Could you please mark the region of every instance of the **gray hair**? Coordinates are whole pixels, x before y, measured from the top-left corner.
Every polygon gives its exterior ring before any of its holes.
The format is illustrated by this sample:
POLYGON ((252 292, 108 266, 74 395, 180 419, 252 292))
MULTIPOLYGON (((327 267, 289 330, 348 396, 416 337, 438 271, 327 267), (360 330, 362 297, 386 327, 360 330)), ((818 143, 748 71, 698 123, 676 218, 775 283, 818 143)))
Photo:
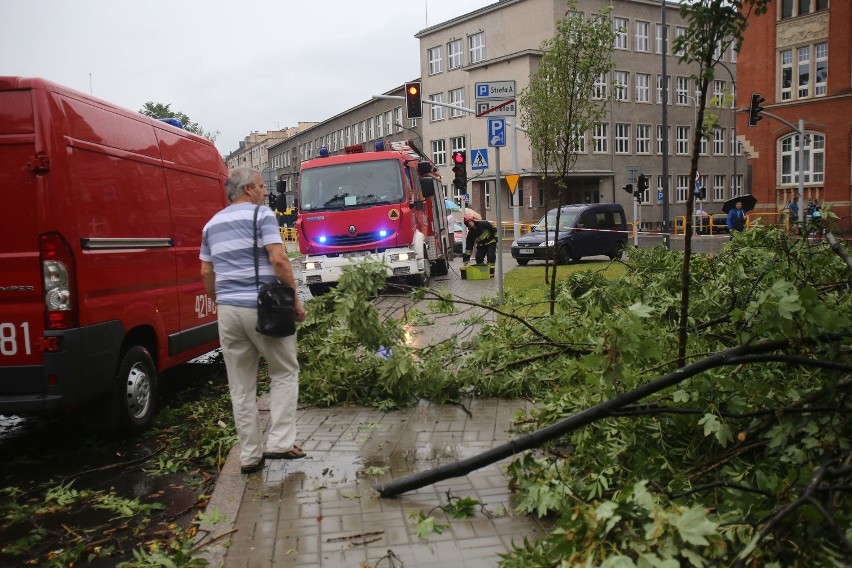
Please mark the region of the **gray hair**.
POLYGON ((245 167, 238 167, 231 170, 226 186, 226 193, 229 204, 240 196, 244 194, 245 187, 253 184, 255 175, 259 175, 256 169, 245 167))

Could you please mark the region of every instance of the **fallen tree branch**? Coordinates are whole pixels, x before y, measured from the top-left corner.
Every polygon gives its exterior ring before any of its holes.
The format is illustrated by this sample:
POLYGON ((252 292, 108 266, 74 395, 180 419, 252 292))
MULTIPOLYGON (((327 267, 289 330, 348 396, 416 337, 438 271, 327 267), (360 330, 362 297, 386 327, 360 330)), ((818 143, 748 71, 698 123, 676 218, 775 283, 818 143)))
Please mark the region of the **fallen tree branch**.
MULTIPOLYGON (((630 391, 618 394, 614 397, 544 428, 460 461, 443 465, 437 468, 419 473, 384 484, 378 484, 373 487, 383 497, 394 497, 406 492, 450 478, 463 476, 472 471, 527 450, 538 447, 551 440, 558 438, 603 418, 612 416, 614 412, 655 393, 680 383, 687 379, 713 368, 740 363, 735 361, 744 356, 775 352, 789 348, 790 342, 784 338, 754 344, 740 345, 687 365, 630 391)), ((807 339, 805 343, 819 343, 832 342, 852 336, 852 329, 807 339)))

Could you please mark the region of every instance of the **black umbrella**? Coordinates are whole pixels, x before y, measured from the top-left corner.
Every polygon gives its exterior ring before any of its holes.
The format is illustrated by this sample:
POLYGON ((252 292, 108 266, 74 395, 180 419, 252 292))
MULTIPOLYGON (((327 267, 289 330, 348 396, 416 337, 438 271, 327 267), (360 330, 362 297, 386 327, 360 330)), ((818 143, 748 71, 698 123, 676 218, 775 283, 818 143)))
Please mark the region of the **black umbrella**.
POLYGON ((751 194, 747 194, 745 195, 741 195, 730 199, 724 202, 722 209, 723 212, 728 213, 730 210, 735 208, 737 202, 742 202, 742 211, 747 212, 753 209, 757 203, 757 199, 751 194))

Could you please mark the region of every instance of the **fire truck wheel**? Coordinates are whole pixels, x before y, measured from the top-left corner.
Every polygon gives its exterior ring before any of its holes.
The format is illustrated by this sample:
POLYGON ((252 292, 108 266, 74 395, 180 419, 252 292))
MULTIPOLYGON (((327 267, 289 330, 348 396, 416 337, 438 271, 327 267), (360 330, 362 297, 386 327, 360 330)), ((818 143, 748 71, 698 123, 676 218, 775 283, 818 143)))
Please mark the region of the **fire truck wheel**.
POLYGON ((449 264, 446 259, 436 260, 433 273, 437 276, 446 276, 449 272, 449 264))
POLYGON ((120 425, 125 430, 139 430, 147 426, 153 418, 155 409, 158 377, 155 364, 149 352, 145 347, 137 345, 131 347, 125 352, 118 369, 114 393, 114 401, 118 408, 120 425))
POLYGON ((309 284, 308 286, 309 290, 314 297, 318 297, 329 292, 331 287, 327 284, 309 284))

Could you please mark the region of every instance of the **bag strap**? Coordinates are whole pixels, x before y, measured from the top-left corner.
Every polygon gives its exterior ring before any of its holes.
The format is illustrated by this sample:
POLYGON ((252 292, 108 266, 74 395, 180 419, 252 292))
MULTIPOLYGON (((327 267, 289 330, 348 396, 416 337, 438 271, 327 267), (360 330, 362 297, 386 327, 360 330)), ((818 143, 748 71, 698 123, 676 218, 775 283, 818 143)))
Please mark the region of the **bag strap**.
POLYGON ((254 271, 255 277, 256 288, 259 292, 259 262, 257 246, 257 219, 260 206, 257 205, 254 212, 253 223, 253 240, 254 271))

